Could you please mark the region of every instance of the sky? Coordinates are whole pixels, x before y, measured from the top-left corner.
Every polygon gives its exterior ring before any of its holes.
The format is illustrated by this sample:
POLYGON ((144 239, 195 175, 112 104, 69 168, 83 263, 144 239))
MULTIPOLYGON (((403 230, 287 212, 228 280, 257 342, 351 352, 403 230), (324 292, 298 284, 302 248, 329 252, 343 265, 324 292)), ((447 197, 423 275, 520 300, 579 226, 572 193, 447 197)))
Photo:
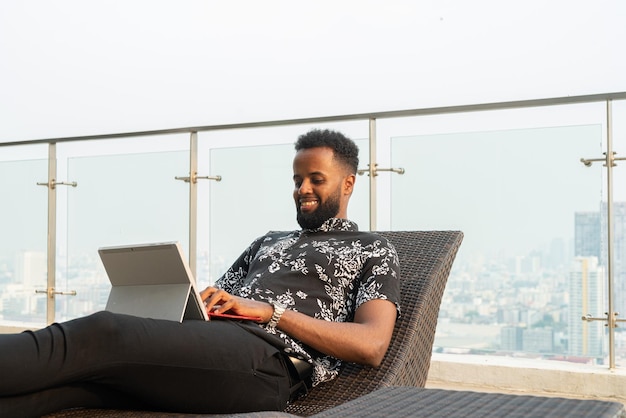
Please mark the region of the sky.
MULTIPOLYGON (((475 0, 374 1, 370 0, 267 1, 59 0, 1 0, 0 5, 0 143, 7 142, 236 123, 558 97, 626 91, 626 57, 623 53, 623 42, 626 37, 626 1, 534 0, 523 1, 475 0)), ((505 112, 497 116, 476 114, 455 116, 429 125, 436 118, 420 117, 404 135, 415 135, 415 125, 435 134, 507 129, 505 112)), ((620 103, 615 150, 623 156, 626 152, 626 105, 620 103)), ((520 167, 521 183, 533 185, 529 177, 549 171, 553 161, 544 154, 540 160, 546 171, 526 171, 522 160, 503 167, 520 167)), ((574 176, 584 169, 577 159, 599 157, 602 150, 566 152, 574 176)), ((590 125, 603 121, 583 108, 581 116, 570 116, 566 125, 590 125)), ((495 154, 513 158, 522 155, 512 148, 495 154)), ((466 163, 468 172, 477 167, 460 155, 456 167, 466 163)), ((379 139, 387 138, 385 123, 379 120, 379 139)), ((424 137, 434 151, 440 145, 437 138, 424 137)), ((626 184, 626 170, 620 170, 621 185, 626 184)), ((558 139, 564 147, 572 146, 566 137, 558 139)), ((0 161, 10 151, 0 147, 0 161)), ((538 126, 556 126, 552 119, 538 126)), ((570 212, 584 206, 566 206, 570 212)), ((493 174, 486 162, 485 175, 493 174)), ((500 195, 502 202, 516 200, 500 195)), ((402 137, 397 128, 391 136, 402 137)), ((532 150, 544 148, 540 141, 532 150)), ((406 222, 408 228, 423 227, 406 222)), ((259 199, 267 196, 261 187, 259 199)), ((95 150, 100 144, 88 143, 95 150)), ((525 139, 514 141, 518 147, 525 139)))
POLYGON ((197 1, 129 0, 97 1, 63 0, 3 0, 0 4, 0 142, 294 118, 626 91, 626 58, 622 52, 626 31, 626 1, 534 0, 527 1, 465 0, 383 1, 361 0, 300 2, 288 1, 197 1))

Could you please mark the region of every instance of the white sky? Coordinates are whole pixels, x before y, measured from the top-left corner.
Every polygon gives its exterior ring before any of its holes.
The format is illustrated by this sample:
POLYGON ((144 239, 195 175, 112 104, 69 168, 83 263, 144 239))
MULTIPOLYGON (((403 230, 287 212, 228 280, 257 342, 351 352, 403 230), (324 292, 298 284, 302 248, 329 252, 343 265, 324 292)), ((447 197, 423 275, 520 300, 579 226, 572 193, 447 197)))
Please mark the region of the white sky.
MULTIPOLYGON (((318 0, 314 1, 236 0, 209 1, 189 0, 0 0, 0 142, 151 130, 230 123, 286 119, 615 92, 626 92, 626 0, 470 0, 318 0)), ((507 129, 501 115, 446 115, 445 119, 421 117, 402 135, 395 119, 392 130, 383 120, 378 122, 379 139, 414 134, 414 126, 433 134, 507 129)), ((573 173, 595 181, 589 202, 599 201, 600 163, 588 170, 579 163, 579 157, 599 157, 602 150, 569 151, 573 173)), ((617 106, 615 145, 619 157, 626 155, 626 100, 617 106)), ((626 161, 616 171, 616 200, 626 200, 626 161)), ((565 125, 597 124, 600 119, 582 106, 581 117, 572 117, 565 125)), ((545 171, 519 169, 526 186, 545 171)), ((559 110, 538 110, 551 121, 537 126, 560 126, 551 120, 559 110)), ((432 213, 411 217, 428 223, 441 214, 435 207, 432 213)), ((469 248, 483 236, 468 234, 463 248, 469 248)), ((569 216, 585 207, 563 202, 569 216)), ((564 238, 573 232, 569 218, 563 221, 564 238)), ((469 227, 459 226, 469 232, 481 226, 479 221, 469 227)), ((239 249, 252 239, 241 237, 245 244, 233 243, 239 249)), ((43 231, 43 225, 28 225, 35 231, 43 231)), ((24 227, 8 221, 7 229, 24 227)), ((424 225, 407 224, 405 228, 416 229, 424 225)), ((514 202, 502 193, 499 200, 514 202)), ((91 142, 88 147, 96 149, 101 145, 91 142)), ((526 110, 514 110, 515 115, 525 114, 526 110)), ((239 196, 241 188, 230 188, 239 196)), ((460 217, 447 214, 455 222, 460 217)))
POLYGON ((355 1, 159 1, 1 0, 0 5, 0 142, 228 123, 500 101, 626 91, 626 0, 547 0, 505 1, 499 0, 355 1))

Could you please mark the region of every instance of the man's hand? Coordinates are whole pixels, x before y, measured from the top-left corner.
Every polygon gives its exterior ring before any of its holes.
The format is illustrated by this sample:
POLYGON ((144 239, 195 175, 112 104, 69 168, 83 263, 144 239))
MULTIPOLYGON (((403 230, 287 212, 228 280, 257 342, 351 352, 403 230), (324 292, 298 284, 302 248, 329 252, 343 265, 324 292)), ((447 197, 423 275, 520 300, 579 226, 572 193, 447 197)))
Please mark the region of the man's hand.
POLYGON ((226 291, 210 286, 203 290, 200 294, 205 305, 206 313, 230 313, 234 314, 261 318, 260 323, 268 323, 273 313, 273 307, 267 303, 244 298, 232 295, 226 291))

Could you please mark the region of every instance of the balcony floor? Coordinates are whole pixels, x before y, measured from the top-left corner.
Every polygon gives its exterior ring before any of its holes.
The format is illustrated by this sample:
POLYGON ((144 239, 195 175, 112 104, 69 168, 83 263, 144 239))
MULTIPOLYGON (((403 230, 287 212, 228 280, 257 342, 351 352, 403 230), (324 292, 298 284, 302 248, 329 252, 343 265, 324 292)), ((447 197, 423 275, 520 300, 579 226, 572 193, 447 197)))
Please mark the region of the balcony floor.
POLYGON ((457 355, 434 353, 432 359, 426 388, 502 393, 583 399, 596 399, 621 402, 626 405, 626 371, 622 369, 609 370, 607 366, 595 366, 546 360, 524 359, 491 356, 457 355))

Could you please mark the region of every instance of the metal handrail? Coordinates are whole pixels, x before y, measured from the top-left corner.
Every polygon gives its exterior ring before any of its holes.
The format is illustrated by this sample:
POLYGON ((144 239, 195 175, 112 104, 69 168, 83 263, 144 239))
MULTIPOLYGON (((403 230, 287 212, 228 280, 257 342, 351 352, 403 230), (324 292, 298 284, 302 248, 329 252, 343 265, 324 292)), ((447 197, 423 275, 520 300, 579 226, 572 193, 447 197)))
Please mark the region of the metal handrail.
POLYGON ((31 144, 50 143, 112 139, 175 134, 210 131, 294 125, 315 123, 338 122, 406 117, 432 115, 525 108, 598 102, 603 102, 609 100, 621 100, 626 99, 626 92, 615 92, 587 95, 567 96, 551 98, 497 102, 411 109, 405 110, 375 112, 352 114, 279 120, 223 124, 167 129, 93 135, 0 142, 0 147, 31 144))

